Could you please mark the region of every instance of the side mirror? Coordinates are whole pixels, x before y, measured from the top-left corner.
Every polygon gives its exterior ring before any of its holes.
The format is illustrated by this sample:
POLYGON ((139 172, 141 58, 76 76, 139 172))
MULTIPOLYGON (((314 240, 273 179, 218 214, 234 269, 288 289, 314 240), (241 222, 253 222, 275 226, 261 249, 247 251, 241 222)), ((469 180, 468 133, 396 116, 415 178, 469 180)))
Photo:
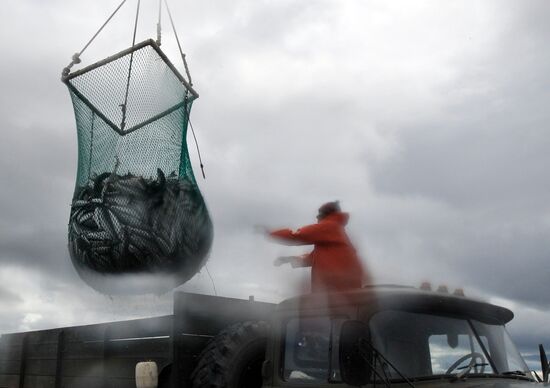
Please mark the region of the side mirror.
POLYGON ((364 322, 351 320, 343 323, 340 333, 339 350, 340 367, 342 379, 346 384, 353 386, 362 386, 367 384, 371 381, 372 367, 372 352, 366 350, 363 342, 371 340, 368 327, 364 322))
POLYGON ((546 383, 548 382, 549 374, 550 370, 545 350, 542 344, 539 344, 539 349, 541 364, 541 368, 543 376, 543 382, 546 383))

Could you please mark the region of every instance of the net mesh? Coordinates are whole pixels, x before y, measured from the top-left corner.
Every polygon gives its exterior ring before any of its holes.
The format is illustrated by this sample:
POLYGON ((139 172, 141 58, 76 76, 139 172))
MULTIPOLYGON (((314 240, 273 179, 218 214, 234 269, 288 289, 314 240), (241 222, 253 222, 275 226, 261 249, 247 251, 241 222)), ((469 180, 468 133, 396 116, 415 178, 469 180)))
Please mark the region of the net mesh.
POLYGON ((190 111, 195 95, 153 41, 147 41, 112 57, 70 75, 64 80, 70 91, 74 108, 78 135, 78 169, 69 225, 69 248, 72 260, 81 277, 96 289, 104 288, 105 281, 100 276, 133 273, 161 273, 174 279, 172 286, 183 283, 195 274, 203 265, 212 241, 212 224, 192 170, 186 142, 186 133, 190 111))

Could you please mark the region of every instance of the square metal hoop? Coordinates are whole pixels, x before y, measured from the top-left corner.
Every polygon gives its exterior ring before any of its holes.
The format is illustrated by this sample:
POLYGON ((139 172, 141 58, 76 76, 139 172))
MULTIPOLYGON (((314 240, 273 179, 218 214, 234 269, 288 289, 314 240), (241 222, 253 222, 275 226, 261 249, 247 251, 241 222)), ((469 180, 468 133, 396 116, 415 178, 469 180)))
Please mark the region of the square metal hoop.
POLYGON ((150 39, 137 44, 132 47, 63 77, 62 81, 67 85, 73 96, 84 103, 99 118, 119 134, 123 136, 146 126, 179 109, 184 108, 193 100, 198 98, 198 94, 184 78, 158 46, 154 40, 150 39))

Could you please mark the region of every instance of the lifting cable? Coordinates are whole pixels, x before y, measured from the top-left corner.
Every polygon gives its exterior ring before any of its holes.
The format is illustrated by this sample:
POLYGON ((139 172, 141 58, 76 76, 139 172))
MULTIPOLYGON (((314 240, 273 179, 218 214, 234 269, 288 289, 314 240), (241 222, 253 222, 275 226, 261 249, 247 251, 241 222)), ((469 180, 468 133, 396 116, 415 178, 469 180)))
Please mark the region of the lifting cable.
MULTIPOLYGON (((184 66, 187 76, 189 84, 192 88, 193 85, 192 80, 186 59, 186 55, 183 51, 181 45, 177 32, 167 0, 164 0, 165 5, 171 24, 178 47, 184 66)), ((191 129, 194 140, 196 147, 203 179, 206 179, 205 173, 199 146, 191 120, 188 118, 189 125, 191 129)), ((160 26, 161 18, 160 14, 161 10, 160 2, 163 0, 159 0, 159 23, 156 31, 160 31, 160 26)), ((160 34, 158 38, 160 41, 160 34)))
MULTIPOLYGON (((72 66, 81 62, 80 57, 89 46, 101 32, 104 28, 118 12, 126 2, 128 0, 123 0, 93 36, 78 53, 73 54, 72 60, 68 66, 64 68, 62 74, 64 77, 68 75, 72 66)), ((176 40, 181 57, 182 58, 188 80, 190 86, 193 86, 192 80, 186 59, 186 55, 183 51, 181 45, 167 0, 164 0, 171 24, 176 40)), ((156 43, 160 46, 161 44, 161 28, 162 0, 159 0, 159 8, 157 30, 157 39, 156 43)), ((135 44, 135 32, 137 28, 137 15, 136 18, 136 24, 134 30, 134 38, 132 46, 135 44)), ((138 9, 137 13, 139 14, 139 0, 138 1, 138 9)))
MULTIPOLYGON (((186 55, 183 51, 181 45, 167 0, 159 0, 157 30, 157 38, 156 42, 159 47, 161 43, 162 2, 164 2, 170 21, 187 76, 189 85, 193 86, 192 80, 186 59, 186 55)), ((128 0, 123 0, 80 51, 72 56, 72 60, 68 66, 63 69, 62 74, 63 77, 68 76, 72 67, 76 64, 82 63, 80 57, 111 20, 118 12, 126 2, 128 0)), ((122 131, 126 125, 126 116, 130 82, 133 63, 134 51, 131 52, 125 95, 124 102, 120 106, 122 113, 122 118, 120 127, 122 131)), ((199 160, 203 179, 205 179, 204 164, 203 164, 199 146, 191 120, 189 118, 189 123, 197 150, 199 160)), ((135 44, 139 17, 140 7, 140 0, 138 0, 132 42, 132 48, 135 44)), ((92 124, 92 137, 93 135, 93 122, 92 124)))
MULTIPOLYGON (((132 68, 134 55, 134 51, 132 51, 130 57, 129 67, 126 87, 124 103, 120 105, 122 112, 122 119, 121 123, 120 128, 123 131, 126 124, 126 117, 128 97, 132 68)), ((133 48, 135 44, 138 22, 139 19, 140 3, 141 0, 137 0, 137 7, 133 35, 132 46, 133 48)))
POLYGON ((93 152, 94 136, 94 131, 95 115, 95 111, 92 110, 91 122, 90 135, 90 142, 89 155, 88 172, 88 176, 89 178, 91 173, 92 159, 93 152))
POLYGON ((121 8, 127 0, 123 0, 115 10, 108 18, 104 23, 88 42, 80 51, 81 52, 75 53, 72 57, 72 61, 68 66, 63 69, 62 74, 64 77, 68 75, 72 66, 81 62, 80 57, 83 53, 104 28, 121 8))
POLYGON ((185 69, 188 79, 189 84, 192 88, 193 85, 190 73, 188 67, 186 59, 186 54, 183 53, 181 46, 173 20, 168 4, 167 0, 164 0, 165 5, 168 13, 171 24, 176 40, 184 65, 185 69))
POLYGON ((191 121, 190 118, 188 120, 192 133, 195 143, 197 151, 200 164, 201 171, 202 173, 203 179, 206 179, 204 169, 204 167, 201 156, 200 151, 199 145, 197 140, 193 126, 191 121))
POLYGON ((158 46, 161 46, 161 24, 162 6, 162 0, 159 0, 158 13, 157 32, 157 38, 156 42, 158 46))
POLYGON ((218 296, 217 290, 215 285, 214 280, 210 273, 206 264, 204 266, 209 277, 211 281, 213 288, 215 296, 218 296))
MULTIPOLYGON (((167 0, 164 0, 165 6, 169 17, 174 34, 186 72, 189 84, 192 88, 193 85, 192 80, 186 59, 186 55, 183 52, 177 32, 167 0)), ((196 147, 203 179, 206 179, 205 173, 199 146, 197 138, 190 118, 188 118, 188 122, 191 129, 194 140, 196 147)), ((157 43, 160 47, 161 41, 161 24, 162 2, 163 0, 159 0, 159 12, 157 28, 157 43)))

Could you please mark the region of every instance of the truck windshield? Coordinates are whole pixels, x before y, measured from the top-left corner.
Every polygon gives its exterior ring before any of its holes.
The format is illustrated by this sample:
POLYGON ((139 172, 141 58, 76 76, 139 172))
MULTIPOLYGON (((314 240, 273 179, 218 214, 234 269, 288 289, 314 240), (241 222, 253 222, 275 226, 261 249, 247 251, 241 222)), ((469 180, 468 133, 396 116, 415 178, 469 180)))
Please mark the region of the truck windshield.
MULTIPOLYGON (((455 375, 463 372, 464 376, 473 375, 505 375, 510 374, 531 377, 529 370, 505 329, 503 325, 491 325, 474 320, 402 311, 384 311, 373 316, 369 323, 372 343, 401 373, 410 378, 428 378, 432 376, 455 375)), ((394 370, 383 364, 377 366, 378 371, 392 378, 400 378, 394 370)))

